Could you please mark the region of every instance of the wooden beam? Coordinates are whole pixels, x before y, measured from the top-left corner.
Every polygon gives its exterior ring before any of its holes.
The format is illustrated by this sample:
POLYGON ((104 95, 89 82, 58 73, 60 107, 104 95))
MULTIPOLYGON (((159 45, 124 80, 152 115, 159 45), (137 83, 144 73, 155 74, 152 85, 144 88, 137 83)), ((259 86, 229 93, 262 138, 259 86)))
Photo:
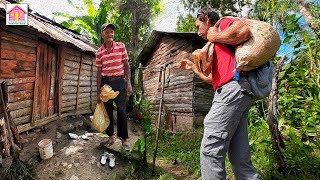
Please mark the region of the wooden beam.
POLYGON ((94 73, 93 68, 94 65, 93 62, 95 59, 94 57, 94 60, 92 56, 91 58, 92 62, 91 69, 91 73, 90 88, 91 86, 90 91, 90 106, 92 111, 94 111, 94 108, 96 107, 94 107, 92 94, 93 90, 93 83, 95 76, 96 78, 96 73, 94 73))
POLYGON ((41 45, 39 44, 37 48, 37 54, 36 69, 36 73, 34 82, 34 86, 33 103, 33 108, 32 113, 31 124, 34 125, 35 123, 35 121, 38 116, 38 98, 39 98, 38 94, 39 84, 38 85, 39 77, 39 71, 40 59, 41 45))
POLYGON ((58 91, 59 92, 58 99, 58 112, 59 118, 61 118, 62 100, 62 91, 63 81, 62 79, 64 71, 64 62, 65 60, 64 55, 65 51, 63 46, 61 45, 60 45, 58 50, 59 58, 59 69, 58 88, 59 86, 58 91))
POLYGON ((44 118, 38 119, 34 125, 31 123, 24 124, 17 127, 19 133, 24 132, 31 129, 42 126, 58 119, 59 119, 59 117, 57 113, 50 116, 44 118))

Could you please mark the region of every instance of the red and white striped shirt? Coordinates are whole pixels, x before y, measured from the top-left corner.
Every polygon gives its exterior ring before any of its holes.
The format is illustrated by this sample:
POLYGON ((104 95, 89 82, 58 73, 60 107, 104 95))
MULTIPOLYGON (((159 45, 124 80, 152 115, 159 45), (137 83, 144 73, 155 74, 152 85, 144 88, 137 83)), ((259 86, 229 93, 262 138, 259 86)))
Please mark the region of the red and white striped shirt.
POLYGON ((101 71, 102 76, 123 76, 124 74, 124 63, 129 61, 128 60, 128 55, 124 44, 120 42, 115 42, 114 40, 112 48, 109 50, 105 49, 104 45, 103 45, 97 50, 96 55, 96 67, 98 68, 102 68, 102 73, 101 71))

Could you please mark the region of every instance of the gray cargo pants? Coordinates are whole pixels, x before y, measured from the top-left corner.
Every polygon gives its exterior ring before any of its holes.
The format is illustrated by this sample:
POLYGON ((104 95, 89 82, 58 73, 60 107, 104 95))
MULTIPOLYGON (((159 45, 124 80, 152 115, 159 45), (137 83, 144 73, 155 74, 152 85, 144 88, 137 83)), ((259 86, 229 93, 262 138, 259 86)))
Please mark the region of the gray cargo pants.
POLYGON ((228 152, 229 159, 232 165, 232 169, 237 179, 242 180, 252 180, 259 179, 258 174, 252 164, 248 140, 247 119, 247 115, 252 101, 250 93, 251 93, 251 88, 249 83, 246 78, 241 78, 240 81, 231 81, 228 83, 217 89, 214 97, 212 106, 204 120, 204 133, 201 145, 200 154, 201 172, 203 180, 222 180, 226 179, 225 162, 226 153, 228 152))

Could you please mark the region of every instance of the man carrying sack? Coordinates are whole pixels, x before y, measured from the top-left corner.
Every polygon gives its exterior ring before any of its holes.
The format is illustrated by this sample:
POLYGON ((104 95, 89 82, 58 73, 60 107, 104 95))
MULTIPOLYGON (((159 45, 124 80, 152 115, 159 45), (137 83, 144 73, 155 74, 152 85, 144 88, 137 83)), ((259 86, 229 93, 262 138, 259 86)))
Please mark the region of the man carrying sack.
POLYGON ((250 38, 251 34, 250 30, 246 24, 236 19, 224 18, 220 21, 219 25, 215 26, 216 22, 220 19, 219 15, 211 8, 207 7, 200 10, 197 16, 196 25, 198 29, 198 34, 204 39, 213 43, 213 52, 211 57, 209 54, 207 58, 211 58, 210 68, 211 72, 202 72, 201 70, 207 69, 198 64, 184 61, 181 62, 181 67, 185 69, 191 69, 203 80, 213 85, 215 93, 211 109, 206 116, 204 120, 204 132, 200 150, 200 158, 202 179, 207 180, 218 180, 226 179, 225 160, 227 151, 236 179, 259 179, 259 175, 252 164, 248 139, 247 120, 247 115, 252 101, 251 88, 245 74, 238 73, 235 69, 236 67, 234 55, 234 46, 242 43, 246 41, 250 38))
POLYGON ((114 91, 119 91, 119 95, 114 99, 108 101, 104 103, 105 106, 110 119, 110 124, 107 129, 106 133, 109 137, 107 142, 107 146, 111 145, 115 142, 113 123, 113 102, 115 102, 117 109, 117 135, 121 138, 122 144, 125 149, 129 149, 129 145, 126 141, 128 137, 127 119, 126 108, 126 100, 128 95, 129 97, 132 93, 132 88, 130 80, 130 67, 128 61, 128 55, 125 46, 122 42, 115 42, 113 38, 114 38, 114 34, 115 26, 109 23, 104 23, 101 28, 101 36, 104 40, 103 45, 97 50, 96 55, 97 79, 97 93, 98 103, 101 102, 100 95, 100 87, 106 84, 110 86, 114 91))

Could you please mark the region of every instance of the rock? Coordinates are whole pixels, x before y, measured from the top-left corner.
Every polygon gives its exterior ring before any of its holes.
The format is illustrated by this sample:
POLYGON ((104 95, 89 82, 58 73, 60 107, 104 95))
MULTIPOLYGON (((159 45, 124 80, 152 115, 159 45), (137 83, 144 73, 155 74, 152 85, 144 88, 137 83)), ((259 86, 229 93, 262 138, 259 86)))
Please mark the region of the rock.
POLYGON ((58 132, 56 132, 56 138, 59 139, 62 137, 62 134, 58 132))

